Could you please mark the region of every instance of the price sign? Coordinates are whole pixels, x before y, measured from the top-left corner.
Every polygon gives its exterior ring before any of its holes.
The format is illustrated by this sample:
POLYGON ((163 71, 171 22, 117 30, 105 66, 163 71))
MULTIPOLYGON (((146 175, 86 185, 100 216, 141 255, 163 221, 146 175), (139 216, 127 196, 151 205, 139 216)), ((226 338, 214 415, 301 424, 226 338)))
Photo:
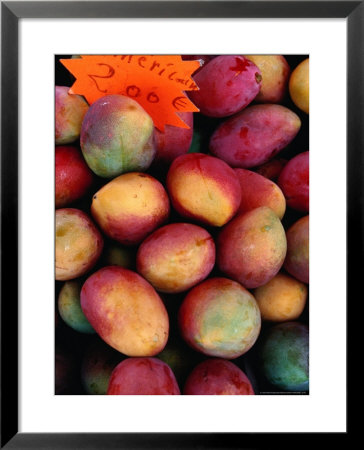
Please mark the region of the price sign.
POLYGON ((195 112, 200 111, 186 95, 185 91, 199 89, 192 78, 192 74, 200 67, 200 61, 183 61, 180 55, 83 55, 79 58, 61 60, 62 64, 73 74, 76 79, 69 92, 75 94, 83 95, 89 104, 106 95, 115 94, 125 95, 137 101, 148 113, 152 118, 155 125, 160 131, 164 131, 164 126, 167 124, 185 128, 189 128, 176 113, 181 112, 195 112))

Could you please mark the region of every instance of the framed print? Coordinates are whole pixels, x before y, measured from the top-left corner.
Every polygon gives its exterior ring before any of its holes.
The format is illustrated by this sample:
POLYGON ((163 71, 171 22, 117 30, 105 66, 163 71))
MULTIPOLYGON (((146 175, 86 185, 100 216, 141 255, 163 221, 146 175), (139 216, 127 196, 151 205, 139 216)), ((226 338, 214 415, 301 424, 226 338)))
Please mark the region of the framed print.
MULTIPOLYGON (((296 439, 306 443, 329 433, 340 439, 348 438, 347 301, 357 286, 362 270, 362 212, 363 84, 363 2, 331 1, 229 1, 203 1, 21 2, 1 2, 1 105, 1 446, 7 448, 242 448, 257 448, 279 439, 290 444, 296 439), (77 67, 95 57, 118 57, 125 73, 136 62, 130 79, 137 79, 137 69, 157 70, 173 83, 176 72, 167 72, 175 62, 162 65, 162 59, 176 56, 181 64, 198 60, 200 74, 222 58, 234 60, 235 82, 242 73, 249 80, 248 66, 254 68, 253 83, 261 85, 260 65, 251 55, 280 55, 291 68, 286 77, 286 100, 255 101, 256 91, 246 105, 221 113, 211 112, 204 102, 193 91, 193 83, 199 78, 194 70, 175 82, 191 85, 188 97, 174 95, 173 106, 191 103, 195 117, 194 151, 190 144, 188 158, 219 158, 233 174, 224 178, 224 192, 228 192, 238 170, 256 172, 268 159, 239 166, 219 145, 205 144, 204 130, 210 139, 230 116, 238 117, 249 108, 290 108, 300 120, 301 132, 278 147, 268 149, 274 157, 283 148, 281 166, 310 151, 310 298, 306 302, 308 279, 301 280, 301 308, 297 316, 309 330, 309 384, 277 386, 266 374, 255 377, 254 346, 232 353, 214 353, 203 346, 203 338, 189 335, 187 320, 204 312, 179 311, 179 325, 185 340, 200 356, 189 370, 210 356, 230 359, 250 382, 253 395, 140 395, 90 395, 97 383, 88 392, 79 376, 76 383, 55 384, 55 356, 66 373, 68 363, 57 344, 65 345, 80 366, 80 359, 91 340, 87 326, 111 346, 131 359, 139 354, 135 347, 118 347, 115 329, 110 342, 95 318, 91 266, 100 271, 111 265, 113 273, 135 268, 113 262, 99 265, 96 258, 85 272, 64 273, 64 265, 57 260, 57 239, 66 233, 55 217, 55 146, 67 146, 62 159, 72 145, 78 146, 81 130, 71 139, 53 136, 58 126, 54 86, 66 86, 86 104, 81 123, 92 120, 91 110, 106 93, 125 98, 132 109, 141 107, 145 76, 114 91, 105 82, 114 79, 114 65, 104 59, 94 60, 95 67, 108 68, 108 72, 87 72, 87 90, 83 92, 77 67), (87 320, 73 328, 65 308, 59 317, 60 291, 78 277, 82 282, 81 306, 87 320), (310 110, 299 85, 296 99, 291 80, 288 94, 288 75, 310 61, 310 110), (54 314, 65 331, 55 333, 54 314), (96 90, 100 95, 90 101, 88 95, 96 90), (153 55, 164 58, 149 61, 153 55)), ((88 147, 88 133, 76 152, 94 180, 90 191, 85 171, 76 176, 81 195, 68 203, 56 195, 57 213, 70 214, 73 207, 96 223, 95 232, 105 244, 96 256, 103 259, 115 240, 124 245, 119 223, 117 239, 103 219, 106 202, 97 204, 106 185, 133 171, 157 180, 173 200, 175 226, 187 221, 206 228, 219 248, 219 271, 208 271, 179 291, 179 304, 196 289, 225 275, 246 286, 258 298, 258 289, 272 279, 281 268, 286 254, 269 280, 250 284, 251 271, 243 281, 237 280, 233 242, 226 258, 220 242, 231 240, 235 232, 230 221, 238 209, 242 195, 238 181, 239 202, 232 196, 221 200, 218 212, 236 200, 236 210, 220 226, 224 226, 218 245, 209 211, 202 226, 199 220, 206 200, 201 201, 198 212, 185 214, 190 201, 201 189, 188 183, 188 170, 180 178, 157 168, 149 160, 147 169, 137 164, 124 172, 118 168, 114 158, 103 167, 88 147), (189 195, 177 199, 177 178, 189 195)), ((148 250, 156 260, 158 249, 145 245, 159 228, 172 226, 162 220, 133 241, 130 248, 143 243, 145 256, 138 246, 138 276, 147 279, 154 299, 162 297, 170 319, 177 310, 176 305, 168 306, 171 275, 161 283, 162 266, 153 275, 147 268, 148 250)), ((285 193, 289 214, 282 222, 286 228, 308 214, 308 207, 285 193)), ((145 95, 146 109, 161 100, 155 83, 145 95)), ((140 232, 141 226, 131 213, 126 240, 140 232)), ((268 310, 267 323, 260 330, 273 330, 272 321, 283 322, 288 319, 272 319, 268 310)), ((264 134, 271 124, 267 121, 258 138, 260 150, 264 145, 264 134)), ((143 143, 142 161, 146 158, 152 130, 143 143)), ((156 126, 162 115, 157 107, 150 114, 156 126)), ((109 302, 103 323, 114 314, 109 302)), ((301 173, 308 162, 302 159, 296 166, 301 173)), ((239 123, 240 140, 249 132, 239 123)), ((275 181, 286 193, 285 181, 275 181)), ((211 322, 222 320, 218 310, 211 322)), ((286 276, 291 276, 291 268, 285 263, 286 276)), ((154 202, 151 194, 143 208, 154 202)), ((160 354, 156 351, 141 355, 147 357, 160 354)), ((223 169, 219 169, 217 178, 221 183, 223 169)), ((161 306, 154 301, 153 314, 161 306)), ((133 290, 140 281, 133 278, 133 290)), ((70 297, 64 293, 64 306, 70 297)), ((260 299, 260 317, 264 310, 260 299)))

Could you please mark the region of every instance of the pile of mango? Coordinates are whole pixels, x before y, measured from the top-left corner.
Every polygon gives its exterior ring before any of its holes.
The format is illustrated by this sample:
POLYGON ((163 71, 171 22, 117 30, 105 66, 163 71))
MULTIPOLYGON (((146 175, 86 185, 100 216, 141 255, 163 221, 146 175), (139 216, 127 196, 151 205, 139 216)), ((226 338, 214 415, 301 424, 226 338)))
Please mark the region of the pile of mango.
POLYGON ((309 62, 307 55, 182 55, 183 59, 199 59, 202 65, 192 76, 200 90, 185 93, 199 109, 198 113, 178 113, 189 129, 167 125, 163 133, 155 128, 152 119, 136 100, 119 94, 106 95, 89 105, 81 95, 67 93, 73 81, 56 57, 55 118, 55 299, 56 331, 55 394, 159 395, 247 395, 277 393, 309 393, 309 375, 308 291, 309 285, 309 62))

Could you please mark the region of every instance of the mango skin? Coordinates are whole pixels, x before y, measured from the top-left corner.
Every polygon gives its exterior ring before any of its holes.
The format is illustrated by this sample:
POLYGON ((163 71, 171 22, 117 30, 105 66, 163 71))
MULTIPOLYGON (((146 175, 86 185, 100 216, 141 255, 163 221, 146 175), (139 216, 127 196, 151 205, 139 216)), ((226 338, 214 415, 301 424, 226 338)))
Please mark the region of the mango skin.
POLYGON ((200 90, 189 91, 189 96, 194 104, 200 109, 200 113, 212 117, 225 117, 236 113, 246 107, 257 95, 260 89, 261 83, 261 76, 260 71, 256 65, 241 55, 220 55, 210 61, 195 72, 193 78, 200 90))
POLYGON ((80 303, 80 297, 81 285, 80 281, 74 280, 72 281, 66 281, 60 291, 58 298, 58 310, 60 315, 66 324, 78 332, 87 333, 96 333, 83 313, 80 303))
POLYGON ((286 201, 282 191, 276 184, 263 176, 251 171, 244 169, 234 169, 235 172, 239 180, 241 188, 241 202, 237 213, 243 213, 262 206, 266 206, 272 209, 281 220, 283 218, 286 208, 286 201))
POLYGON ((309 391, 309 333, 307 325, 292 321, 276 325, 269 329, 262 339, 260 350, 261 370, 267 380, 273 385, 285 391, 309 391))
POLYGON ((305 113, 309 114, 309 57, 303 61, 293 70, 289 80, 289 92, 292 100, 295 105, 305 113))
POLYGON ((281 173, 278 180, 278 184, 284 193, 286 200, 288 206, 296 210, 308 213, 309 209, 309 150, 298 154, 294 157, 286 164, 281 173))
POLYGON ((252 294, 237 282, 221 277, 208 279, 193 288, 186 296, 180 308, 178 315, 178 322, 180 331, 183 338, 192 348, 206 355, 228 359, 234 359, 247 352, 254 344, 260 332, 261 320, 259 308, 252 294))
POLYGON ((172 371, 168 365, 162 361, 156 358, 127 358, 116 366, 111 375, 107 393, 109 395, 180 395, 180 390, 174 375, 172 371))
POLYGON ((301 127, 301 120, 295 113, 282 105, 272 104, 263 104, 246 107, 243 111, 228 119, 219 126, 211 136, 209 146, 211 153, 216 157, 220 158, 232 167, 241 168, 250 168, 258 166, 268 161, 276 155, 284 148, 293 141, 301 127))
POLYGON ((303 283, 290 276, 283 273, 279 273, 264 285, 257 288, 252 292, 259 306, 261 314, 262 320, 277 322, 291 321, 299 318, 303 311, 306 303, 308 291, 307 286, 303 283))
POLYGON ((61 145, 75 142, 80 137, 81 126, 85 115, 89 108, 89 106, 82 96, 71 94, 67 94, 70 88, 65 86, 55 86, 55 141, 56 145, 61 145))
POLYGON ((217 246, 217 263, 220 270, 229 277, 239 282, 245 287, 249 289, 258 287, 264 285, 278 273, 282 266, 286 255, 287 247, 286 235, 283 227, 277 215, 268 207, 260 207, 237 216, 228 224, 223 228, 218 237, 217 246))
POLYGON ((100 337, 109 345, 127 356, 153 356, 162 351, 167 342, 169 330, 169 321, 167 312, 162 301, 152 286, 137 273, 117 266, 109 266, 99 270, 89 277, 84 284, 81 291, 81 307, 88 320, 100 337))
POLYGON ((200 153, 191 153, 186 155, 182 155, 175 159, 170 168, 167 175, 167 188, 173 207, 181 216, 189 218, 201 223, 214 226, 221 226, 228 222, 235 214, 239 206, 241 199, 241 191, 239 182, 235 173, 225 162, 215 157, 200 153))
POLYGON ((93 174, 86 164, 79 149, 73 146, 56 146, 55 151, 55 207, 58 208, 67 206, 71 203, 83 197, 89 190, 93 182, 93 174))
POLYGON ((211 271, 215 263, 215 245, 212 237, 207 231, 196 225, 184 223, 177 223, 164 226, 155 231, 140 245, 137 255, 137 271, 155 287, 159 291, 169 293, 177 293, 185 291, 205 279, 211 271))
POLYGON ((185 384, 183 392, 184 395, 254 395, 254 390, 248 378, 243 371, 230 361, 218 358, 205 360, 195 367, 189 376, 185 384))
POLYGON ((298 280, 307 284, 309 283, 309 215, 306 215, 298 220, 288 229, 286 234, 287 238, 287 255, 284 264, 285 270, 298 280))
POLYGON ((151 176, 143 173, 134 172, 121 175, 103 186, 93 197, 91 208, 91 213, 95 220, 106 235, 122 244, 129 246, 138 244, 147 237, 147 235, 163 224, 168 218, 170 210, 168 195, 160 182, 151 176))
POLYGON ((101 254, 103 247, 103 239, 101 234, 87 214, 78 209, 72 208, 61 208, 56 211, 55 228, 56 239, 55 246, 55 276, 56 280, 64 281, 74 279, 87 273, 96 263, 101 254))
POLYGON ((262 78, 260 91, 254 100, 260 103, 281 103, 285 96, 287 90, 290 73, 290 67, 286 59, 281 55, 246 55, 245 57, 254 63, 260 70, 262 78))
POLYGON ((84 157, 91 170, 100 177, 111 178, 127 172, 147 170, 153 161, 155 154, 155 149, 153 141, 153 131, 154 127, 152 119, 140 105, 133 99, 120 95, 109 95, 99 99, 93 103, 83 119, 80 140, 81 148, 84 157))
POLYGON ((183 154, 186 154, 189 150, 192 142, 193 132, 193 113, 189 112, 182 112, 178 114, 183 121, 189 126, 189 128, 185 128, 169 125, 165 126, 164 133, 155 128, 154 133, 154 141, 156 149, 156 155, 153 164, 160 165, 170 165, 174 159, 183 154))
POLYGON ((287 160, 283 158, 274 158, 269 161, 256 168, 255 167, 256 174, 257 173, 273 181, 276 181, 279 177, 280 174, 287 163, 287 160))

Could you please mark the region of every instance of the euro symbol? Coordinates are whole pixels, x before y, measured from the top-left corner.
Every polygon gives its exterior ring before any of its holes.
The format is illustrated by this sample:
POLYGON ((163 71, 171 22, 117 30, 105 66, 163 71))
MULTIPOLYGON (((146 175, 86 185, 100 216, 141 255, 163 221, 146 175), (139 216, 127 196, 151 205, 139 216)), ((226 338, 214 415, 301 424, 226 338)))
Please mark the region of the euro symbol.
POLYGON ((186 105, 186 98, 183 96, 178 96, 180 97, 176 97, 173 101, 172 104, 177 110, 184 109, 184 108, 186 105))

